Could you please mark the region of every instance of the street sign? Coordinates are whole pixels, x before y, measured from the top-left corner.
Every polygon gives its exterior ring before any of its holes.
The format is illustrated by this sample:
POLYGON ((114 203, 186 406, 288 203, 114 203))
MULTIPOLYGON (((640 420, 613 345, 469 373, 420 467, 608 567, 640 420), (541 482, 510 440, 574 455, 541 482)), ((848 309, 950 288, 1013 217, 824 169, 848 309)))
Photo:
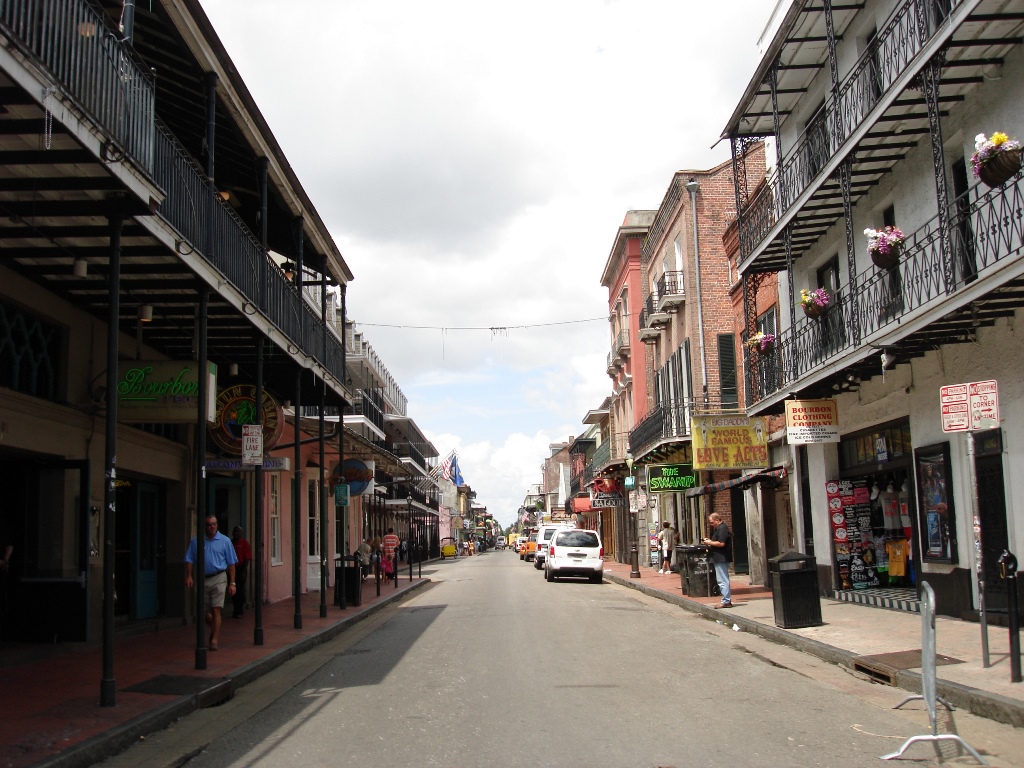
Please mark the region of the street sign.
POLYGON ((998 387, 996 379, 984 381, 942 386, 940 392, 941 425, 944 432, 959 432, 995 428, 999 422, 998 387))
POLYGON ((335 503, 336 507, 349 507, 349 486, 344 483, 338 483, 335 487, 335 503))
POLYGON ((242 463, 248 465, 260 465, 263 461, 263 429, 261 424, 246 424, 242 426, 242 463))

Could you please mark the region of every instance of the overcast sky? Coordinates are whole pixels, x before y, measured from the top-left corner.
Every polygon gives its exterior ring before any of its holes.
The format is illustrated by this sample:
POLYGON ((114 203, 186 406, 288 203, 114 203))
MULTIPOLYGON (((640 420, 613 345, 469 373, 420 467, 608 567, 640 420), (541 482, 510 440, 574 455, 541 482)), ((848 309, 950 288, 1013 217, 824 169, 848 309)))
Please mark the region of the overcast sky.
POLYGON ((201 0, 219 35, 356 278, 348 290, 348 311, 409 398, 409 412, 443 456, 457 449, 464 478, 502 524, 510 524, 530 485, 539 483, 548 445, 582 433, 582 417, 612 393, 604 362, 611 347, 607 295, 599 280, 618 227, 629 209, 657 209, 675 170, 712 167, 729 156, 726 142, 712 148, 759 62, 758 41, 775 3, 771 0, 731 0, 727 3, 670 0, 201 0))

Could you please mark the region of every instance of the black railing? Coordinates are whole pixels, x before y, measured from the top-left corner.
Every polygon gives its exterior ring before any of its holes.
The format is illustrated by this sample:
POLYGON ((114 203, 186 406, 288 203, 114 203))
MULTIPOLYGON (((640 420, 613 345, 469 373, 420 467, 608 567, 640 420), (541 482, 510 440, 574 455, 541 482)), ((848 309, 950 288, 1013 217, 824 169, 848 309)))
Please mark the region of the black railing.
POLYGON ((679 296, 684 295, 684 279, 683 272, 679 271, 667 271, 657 280, 657 296, 664 298, 668 296, 679 296))
MULTIPOLYGON (((126 41, 105 25, 106 17, 83 0, 4 0, 0 5, 0 24, 19 48, 50 71, 69 97, 84 109, 122 152, 106 148, 111 157, 126 153, 147 172, 152 172, 154 157, 155 94, 152 74, 126 41)), ((43 108, 47 109, 48 94, 44 94, 43 108)))
POLYGON ((181 255, 201 258, 214 267, 257 309, 272 321, 291 342, 290 352, 302 351, 319 362, 339 380, 343 380, 343 353, 340 340, 331 332, 326 335, 327 359, 323 361, 323 328, 319 313, 301 298, 295 286, 263 251, 260 243, 228 204, 211 190, 206 175, 164 125, 159 125, 156 137, 156 159, 154 178, 167 194, 157 213, 182 236, 177 248, 181 255))
POLYGON ((372 424, 383 432, 385 421, 380 401, 383 399, 373 390, 359 390, 355 396, 353 405, 345 408, 345 415, 359 415, 364 417, 372 424))
POLYGON ((690 420, 691 412, 690 405, 684 401, 672 401, 658 404, 629 434, 629 449, 634 455, 638 455, 661 440, 688 437, 690 433, 690 420))
POLYGON ((841 148, 893 84, 910 68, 916 57, 940 28, 942 22, 963 0, 908 0, 896 8, 838 88, 834 99, 830 97, 822 110, 809 121, 803 134, 780 161, 778 172, 743 210, 739 222, 740 258, 745 258, 755 251, 777 222, 787 216, 789 209, 818 176, 833 154, 847 154, 841 148))
POLYGON ((858 275, 856 295, 837 295, 820 319, 801 317, 794 328, 783 330, 773 346, 763 353, 747 350, 745 364, 747 386, 752 405, 780 390, 792 389, 793 383, 824 365, 832 365, 836 357, 853 348, 852 319, 856 315, 862 340, 888 327, 898 325, 905 315, 930 305, 938 306, 954 293, 983 276, 987 269, 1024 252, 1024 180, 1020 171, 1013 180, 1000 188, 990 189, 978 183, 948 207, 951 254, 945 254, 938 215, 907 236, 899 264, 889 271, 872 267, 858 275))

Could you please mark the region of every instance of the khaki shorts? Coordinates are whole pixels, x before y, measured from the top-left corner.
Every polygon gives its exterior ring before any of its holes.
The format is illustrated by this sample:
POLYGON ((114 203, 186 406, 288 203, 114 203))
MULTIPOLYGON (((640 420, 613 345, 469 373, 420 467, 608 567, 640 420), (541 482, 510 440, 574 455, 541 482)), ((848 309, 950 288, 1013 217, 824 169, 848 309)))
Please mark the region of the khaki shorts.
POLYGON ((226 570, 216 575, 206 576, 205 581, 205 601, 207 608, 223 608, 227 589, 227 585, 228 579, 226 570))

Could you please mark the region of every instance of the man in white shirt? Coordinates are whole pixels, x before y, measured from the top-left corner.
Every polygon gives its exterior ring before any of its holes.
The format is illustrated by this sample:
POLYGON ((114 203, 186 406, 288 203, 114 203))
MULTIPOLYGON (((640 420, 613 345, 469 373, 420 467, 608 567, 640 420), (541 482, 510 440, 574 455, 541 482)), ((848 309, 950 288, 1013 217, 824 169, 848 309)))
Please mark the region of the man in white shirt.
POLYGON ((671 575, 671 558, 677 542, 677 534, 675 530, 671 525, 669 521, 663 521, 663 528, 658 535, 659 547, 662 554, 662 567, 659 571, 659 573, 671 575))

